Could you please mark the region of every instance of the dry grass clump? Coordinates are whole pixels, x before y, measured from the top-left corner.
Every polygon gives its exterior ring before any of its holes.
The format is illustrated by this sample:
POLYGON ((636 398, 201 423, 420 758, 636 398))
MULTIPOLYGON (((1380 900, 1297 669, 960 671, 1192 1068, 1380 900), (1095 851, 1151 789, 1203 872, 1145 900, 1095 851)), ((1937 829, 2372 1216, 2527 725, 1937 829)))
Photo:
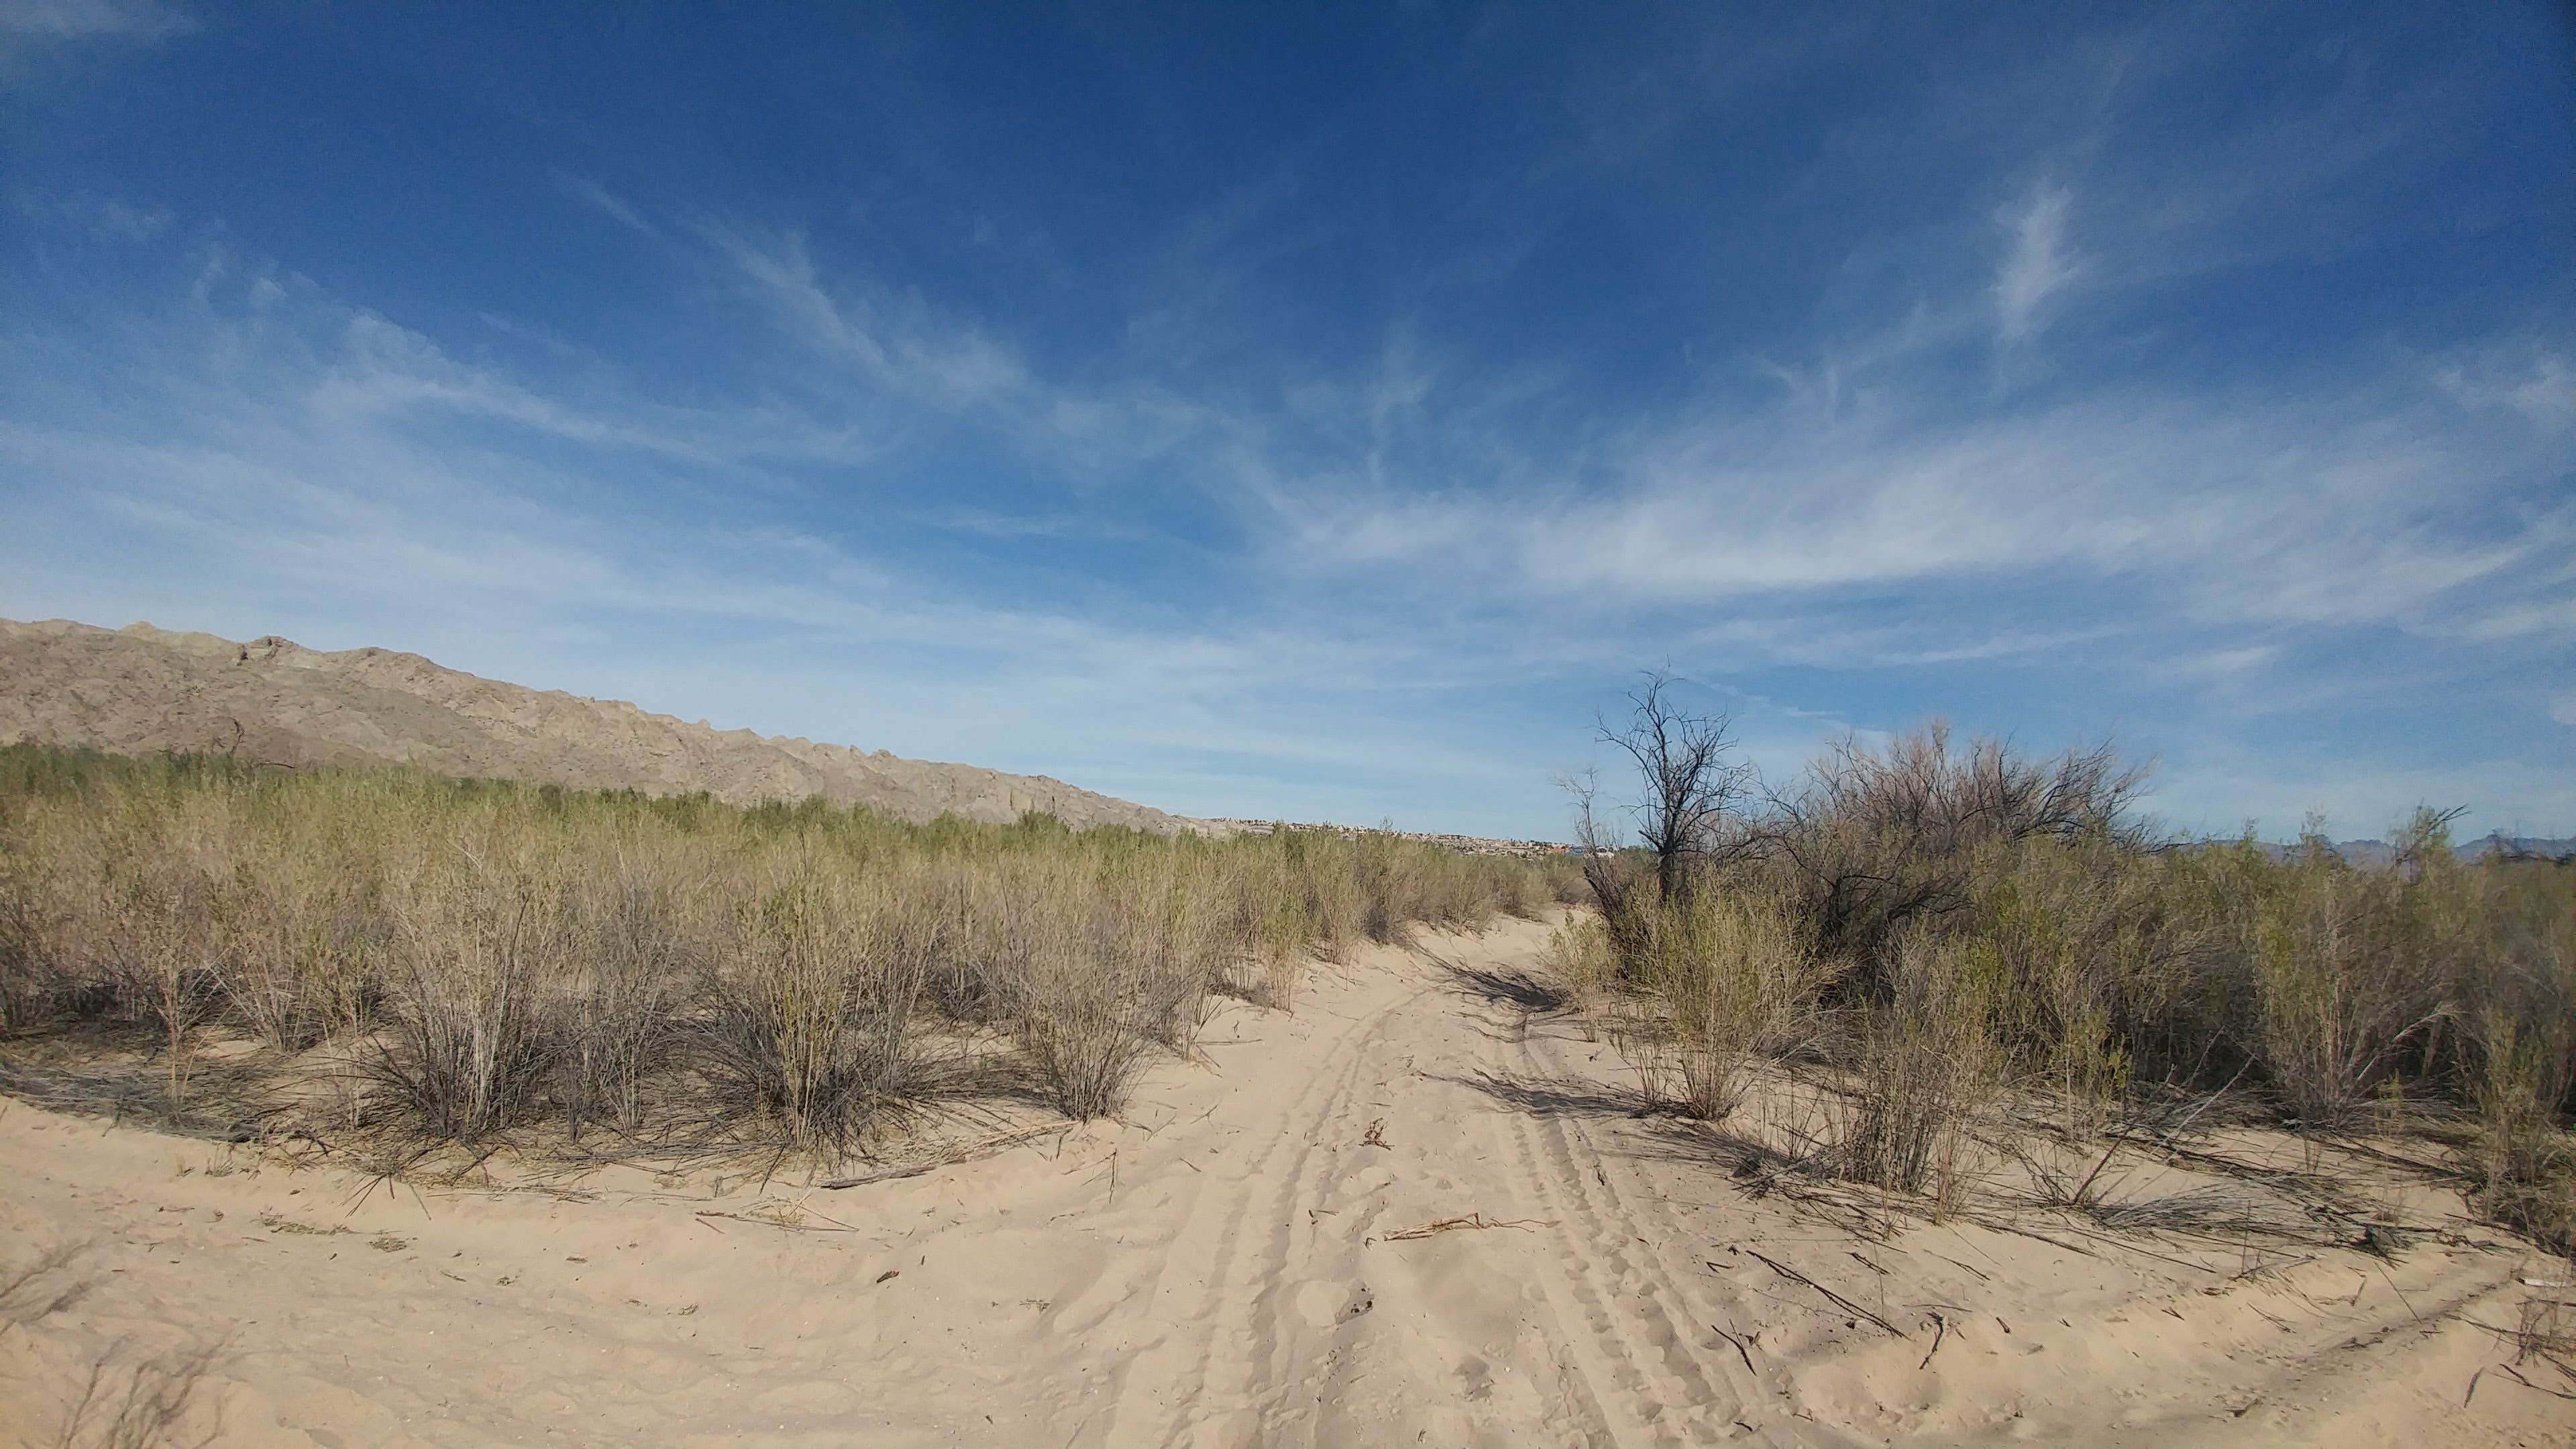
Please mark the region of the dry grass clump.
POLYGON ((2437 877, 2411 879, 2397 872, 2336 870, 2316 861, 2289 873, 2254 909, 2248 963, 2261 1027, 2253 1046, 2286 1104, 2301 1120, 2324 1126, 2345 1126, 2362 1111, 2375 1088, 2402 1068, 2406 1055, 2458 1010, 2446 966, 2465 943, 2467 893, 2443 887, 2439 877, 2461 869, 2449 860, 2432 867, 2437 877))
POLYGON ((1607 925, 1595 915, 1570 916, 1551 932, 1545 958, 1548 974, 1563 988, 1574 1005, 1592 1017, 1607 1016, 1621 1002, 1620 959, 1607 925))
POLYGON ((1202 1019, 1205 1000, 1239 947, 1213 879, 1206 873, 1129 860, 1111 868, 1111 877, 1055 870, 1036 889, 1060 904, 1026 920, 1044 935, 1018 952, 1019 1038, 1067 1114, 1079 1118, 1113 1115, 1121 1108, 1137 1067, 1152 1047, 1187 1050, 1202 1019))
POLYGON ((0 1070, 16 1082, 10 1040, 60 1053, 149 1051, 164 1113, 182 1109, 208 1032, 227 1037, 226 1074, 262 1081, 266 1131, 327 1124, 405 1141, 483 1145, 552 1121, 586 1151, 651 1150, 721 1140, 833 1155, 855 1150, 950 1082, 943 1068, 973 1041, 1013 1043, 1069 1115, 1112 1114, 1155 1053, 1190 1050, 1212 990, 1235 989, 1287 1010, 1306 959, 1429 924, 1461 927, 1542 907, 1567 884, 1528 862, 1466 855, 1385 835, 1300 831, 1222 841, 1111 828, 1077 833, 1042 815, 1001 827, 944 819, 920 826, 814 800, 734 809, 701 796, 664 798, 446 779, 395 769, 274 772, 198 757, 121 759, 92 752, 0 746, 0 1070))
MULTIPOLYGON (((1973 1144, 2042 1125, 2080 1148, 2159 1094, 2248 1088, 2298 1131, 2386 1130, 2372 1104, 2397 1098, 2466 1108, 2478 1124, 2466 1161, 2489 1217, 2562 1248, 2576 1229, 2576 1157, 2567 1128, 2576 1103, 2576 865, 2536 860, 2460 861, 2438 813, 2421 811, 2398 829, 2393 866, 2361 869, 2339 858, 2315 829, 2300 849, 2158 839, 2128 809, 2143 777, 2103 747, 2038 758, 1991 739, 1960 747, 1937 724, 1877 747, 1846 740, 1786 790, 1700 790, 1652 769, 1640 776, 1642 851, 1594 851, 1584 862, 1599 921, 1560 933, 1557 966, 1579 1001, 1697 1114, 1724 1116, 1751 1060, 1789 1055, 1841 1103, 1817 1162, 1888 1190, 1943 1196, 1975 1169, 1973 1144), (1676 838, 1658 802, 1737 801, 1676 838)), ((1641 719, 1620 740, 1718 738, 1722 730, 1641 719)), ((1646 693, 1639 708, 1670 709, 1668 696, 1646 693)))
POLYGON ((704 1008, 692 1024, 712 1084, 781 1124, 792 1146, 845 1148, 858 1141, 881 1114, 916 1097, 921 1071, 914 1021, 932 961, 943 949, 941 923, 893 880, 860 878, 820 862, 800 862, 741 905, 730 959, 707 974, 702 987, 704 1008))
POLYGON ((596 1120, 617 1131, 633 1133, 644 1127, 647 1085, 670 1064, 678 1047, 680 1020, 692 986, 714 970, 721 939, 697 905, 704 891, 692 891, 671 867, 629 859, 588 881, 572 900, 575 950, 564 996, 566 1046, 558 1064, 559 1088, 572 1138, 578 1142, 584 1122, 596 1120))
POLYGON ((2563 1254, 2576 1255, 2576 1136, 2569 1133, 2552 1104, 2564 1099, 2563 1060, 2548 1048, 2548 1028, 2528 1029, 2511 1018, 2490 1014, 2480 1035, 2484 1069, 2472 1092, 2477 1124, 2469 1165, 2486 1215, 2563 1254))
POLYGON ((1662 1033, 1628 1032, 1641 1046, 1651 1077, 1669 1082, 1662 1092, 1692 1117, 1715 1121, 1731 1113, 1742 1095, 1747 1071, 1757 1057, 1786 1050, 1805 1023, 1818 971, 1797 922, 1778 902, 1755 895, 1705 892, 1659 905, 1647 928, 1634 982, 1659 1009, 1654 1015, 1670 1028, 1662 1033))
POLYGON ((1847 1176, 1895 1191, 1915 1194, 1930 1188, 1946 1203, 1960 1181, 1970 1140, 1967 1129, 1992 1105, 2003 1085, 2005 1054, 1993 1028, 2006 984, 2001 960, 1990 944, 1917 930, 1899 941, 1888 995, 1865 1009, 1857 1045, 1856 1094, 1840 1138, 1839 1157, 1847 1176))
POLYGON ((549 977, 569 952, 571 925, 567 886, 556 863, 532 858, 518 841, 462 843, 430 862, 413 864, 389 883, 391 942, 385 969, 389 1000, 381 1032, 368 1042, 367 1067, 395 1109, 412 1114, 425 1135, 469 1144, 524 1119, 549 1081, 563 1037, 559 1000, 549 977))
POLYGON ((2514 1337, 2517 1363, 2549 1362, 2576 1378, 2576 1301, 2565 1296, 2567 1289, 2562 1286, 2531 1295, 2521 1305, 2514 1337))

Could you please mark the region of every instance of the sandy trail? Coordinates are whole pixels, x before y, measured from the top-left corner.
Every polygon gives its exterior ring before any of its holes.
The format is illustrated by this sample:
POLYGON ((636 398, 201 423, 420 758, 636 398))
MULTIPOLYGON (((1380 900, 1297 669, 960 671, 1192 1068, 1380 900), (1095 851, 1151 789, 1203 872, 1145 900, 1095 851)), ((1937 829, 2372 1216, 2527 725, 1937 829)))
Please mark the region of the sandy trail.
POLYGON ((1641 1114, 1622 1063, 1528 984, 1546 929, 1522 923, 1320 968, 1293 1017, 1230 1006, 1209 1025, 1201 1063, 1157 1067, 1123 1122, 1068 1130, 924 1175, 839 1191, 605 1171, 567 1193, 371 1189, 357 1178, 12 1105, 0 1119, 0 1266, 81 1240, 78 1302, 1 1335, 0 1434, 43 1443, 90 1362, 226 1339, 198 1414, 220 1411, 221 1442, 333 1446, 516 1443, 1206 1445, 1566 1445, 1991 1443, 2571 1443, 2575 1406, 2488 1368, 2514 1355, 2480 1324, 2511 1325, 2534 1259, 2454 1216, 2456 1242, 2424 1241, 2394 1262, 2340 1250, 2250 1276, 2240 1255, 2040 1240, 1953 1223, 1874 1241, 1730 1184, 1699 1127, 1641 1114), (1824 1289, 1886 1321, 1893 1333, 1830 1303, 1824 1289), (1470 1215, 1487 1226, 1398 1235, 1470 1215))

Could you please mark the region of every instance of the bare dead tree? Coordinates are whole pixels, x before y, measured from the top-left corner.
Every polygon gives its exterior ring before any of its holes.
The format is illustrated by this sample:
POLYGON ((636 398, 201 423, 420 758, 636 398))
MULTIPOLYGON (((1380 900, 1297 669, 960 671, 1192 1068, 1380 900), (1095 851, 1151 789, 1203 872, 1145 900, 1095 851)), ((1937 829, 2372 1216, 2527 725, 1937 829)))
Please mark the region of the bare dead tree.
POLYGON ((1650 670, 1639 687, 1629 693, 1630 718, 1617 728, 1605 720, 1598 724, 1598 738, 1626 754, 1638 769, 1641 794, 1633 809, 1642 842, 1655 854, 1658 884, 1666 899, 1680 899, 1691 889, 1693 869, 1742 845, 1738 808, 1754 779, 1753 766, 1737 758, 1727 713, 1695 714, 1683 709, 1671 695, 1672 675, 1650 670))
POLYGON ((1625 920, 1625 907, 1631 882, 1615 855, 1616 842, 1613 830, 1600 818, 1600 774, 1596 767, 1587 768, 1558 776, 1556 783, 1567 795, 1574 810, 1574 836, 1583 853, 1582 868, 1587 887, 1591 890, 1605 922, 1611 923, 1614 930, 1625 920))

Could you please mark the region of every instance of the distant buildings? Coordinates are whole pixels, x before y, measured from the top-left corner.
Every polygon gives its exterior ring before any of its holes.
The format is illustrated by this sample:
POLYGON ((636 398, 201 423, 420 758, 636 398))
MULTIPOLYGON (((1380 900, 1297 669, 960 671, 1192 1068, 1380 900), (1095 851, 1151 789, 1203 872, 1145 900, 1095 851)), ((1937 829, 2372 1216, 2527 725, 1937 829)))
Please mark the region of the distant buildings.
POLYGON ((1519 856, 1533 858, 1574 853, 1576 848, 1560 842, 1476 837, 1463 835, 1386 830, 1333 824, 1245 819, 1218 817, 1207 822, 1236 834, 1268 835, 1280 830, 1329 831, 1347 840, 1377 835, 1447 847, 1467 854, 1519 856))

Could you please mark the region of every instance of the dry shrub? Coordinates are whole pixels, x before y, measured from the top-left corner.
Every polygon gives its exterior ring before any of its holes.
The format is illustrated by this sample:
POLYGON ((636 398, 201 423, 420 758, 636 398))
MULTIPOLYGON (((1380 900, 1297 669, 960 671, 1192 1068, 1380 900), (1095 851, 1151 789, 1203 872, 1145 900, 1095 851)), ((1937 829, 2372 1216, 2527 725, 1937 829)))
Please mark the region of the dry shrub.
POLYGON ((1417 920, 1432 920, 1437 923, 1434 882, 1423 869, 1423 859, 1386 838, 1372 838, 1362 843, 1357 876, 1361 891, 1360 928, 1369 940, 1380 943, 1402 943, 1407 926, 1417 920))
POLYGON ((2544 1032, 2528 1032, 2512 1018, 2491 1014, 2480 1032, 2484 1068, 2472 1094, 2478 1122, 2470 1168, 2479 1183, 2479 1209, 2485 1216, 2562 1253, 2576 1253, 2576 1139, 2560 1127, 2554 1106, 2565 1083, 2553 1079, 2553 1064, 2544 1032))
POLYGON ((1296 899, 1284 896, 1252 898, 1252 918, 1246 928, 1259 976, 1252 995, 1263 1005, 1291 1013, 1315 942, 1310 937, 1310 916, 1296 899))
POLYGON ((1515 872, 1501 881, 1493 905, 1500 913, 1517 919, 1534 921, 1543 920, 1545 908, 1553 902, 1548 884, 1535 873, 1515 872))
POLYGON ((1115 951, 1116 929, 1110 920, 1097 917, 1070 930, 1031 964, 1028 1010, 1020 1025, 1021 1044, 1048 1081, 1060 1110, 1079 1120, 1113 1115, 1122 1107, 1151 1042, 1141 1019, 1148 1014, 1130 991, 1130 973, 1115 951))
POLYGON ((714 1079, 782 1125, 791 1144, 802 1149, 845 1149, 918 1093, 924 1075, 911 1028, 939 942, 936 919, 883 878, 866 880, 817 864, 800 866, 743 909, 734 959, 704 982, 706 1009, 700 1029, 714 1079))
POLYGON ((218 937, 214 968, 231 1014, 242 1025, 280 1051, 303 1050, 335 1032, 362 1031, 378 993, 373 961, 377 947, 365 894, 373 873, 322 843, 281 831, 280 836, 248 842, 217 889, 214 924, 218 937))
POLYGON ((155 1028, 165 1060, 167 1100, 174 1110, 184 1101, 190 1032, 212 1014, 219 997, 208 902, 213 890, 202 872, 176 854, 155 851, 134 862, 130 871, 113 880, 108 893, 109 922, 99 936, 101 973, 121 1016, 148 1022, 155 1028))
POLYGON ((2521 1306, 2514 1338, 2517 1363, 2528 1363, 2535 1359, 2547 1361, 2570 1373, 2576 1375, 2576 1300, 2568 1299, 2562 1287, 2527 1296, 2521 1306))
POLYGON ((2441 900, 2393 871, 2361 872, 2318 864, 2297 874, 2257 915, 2253 964, 2262 1018, 2257 1047, 2277 1091, 2301 1121, 2332 1128, 2358 1119, 2378 1084, 2399 1068, 2406 1053, 2456 1009, 2447 992, 2446 957, 2455 944, 2430 912, 2441 900))
POLYGON ((2462 875, 2479 891, 2480 941, 2457 974, 2455 991, 2492 1038, 2495 1023, 2510 1023, 2530 1092, 2545 1112, 2562 1120, 2576 1108, 2576 865, 2544 861, 2498 861, 2462 875))
POLYGON ((387 1103, 429 1137, 470 1144, 523 1119, 539 1099, 560 1054, 560 1004, 551 979, 568 952, 572 912, 559 862, 535 856, 524 844, 487 830, 482 839, 461 840, 390 882, 389 1000, 383 1030, 363 1060, 387 1103))
POLYGON ((603 1119, 621 1131, 632 1132, 643 1126, 645 1084, 671 1060, 690 982, 703 978, 710 951, 707 930, 682 892, 654 870, 624 862, 588 882, 574 903, 573 973, 563 1011, 562 1092, 574 1139, 587 1119, 603 1119))
POLYGON ((1996 1023, 2014 1081, 2055 1098, 2069 1129, 2095 1131, 2109 1121, 2127 1090, 2133 1061, 2121 1025, 2136 1018, 2179 946, 2154 907, 2150 876, 2132 866, 2134 857, 2097 835, 2070 842, 2025 842, 1998 851, 1981 869, 1971 929, 1997 954, 2005 984, 1996 1023))
POLYGON ((1573 916, 1551 932, 1546 958, 1548 972, 1565 988, 1569 998, 1586 1012, 1601 1010, 1619 989, 1619 965, 1607 926, 1595 916, 1573 916))
MULTIPOLYGON (((1949 1195, 1965 1171, 1966 1125, 2008 1092, 2023 1123, 2042 1118, 2089 1170, 2060 1186, 2082 1198, 2100 1190, 2089 1169, 2111 1159, 2092 1138, 2144 1100, 2247 1086, 2275 1100, 2305 1130, 2362 1130, 2380 1094, 2472 1106, 2481 1123, 2471 1155, 2490 1215, 2548 1243, 2565 1243, 2574 1218, 2567 1127, 2576 1103, 2576 863, 2493 855, 2471 866, 2450 846, 2444 814, 2421 810, 2397 828, 2388 865, 2345 862, 2313 827, 2301 849, 2157 838, 2127 810, 2144 777, 2102 747, 2034 757, 1992 738, 1958 747, 1937 723, 1876 746, 1848 739, 1760 805, 1725 787, 1738 767, 1720 751, 1675 774, 1667 745, 1722 740, 1722 731, 1675 734, 1647 692, 1635 728, 1614 737, 1640 764, 1634 808, 1647 849, 1611 851, 1588 777, 1573 782, 1584 874, 1598 923, 1558 938, 1556 967, 1586 1008, 1698 1112, 1724 1111, 1775 1018, 1820 1015, 1848 1028, 1809 1054, 1842 1071, 1849 1104, 1837 1129, 1843 1171, 1894 1189, 1949 1195), (1792 959, 1810 951, 1816 965, 1765 974, 1746 962, 1792 959), (1728 944, 1787 937, 1796 950, 1728 944)), ((2053 1168, 2031 1170, 2038 1195, 2052 1194, 2053 1168)), ((2202 1211, 2213 1198, 2159 1209, 2202 1211)))
POLYGON ((44 954, 47 941, 56 934, 45 914, 45 898, 40 890, 32 889, 14 857, 0 856, 0 1037, 21 1031, 54 1014, 53 981, 44 954))
POLYGON ((2004 984, 2003 964, 1991 945, 1917 929, 1899 941, 1886 999, 1866 1007, 1859 1035, 1854 1081, 1855 1100, 1839 1148, 1844 1170, 1851 1177, 1899 1192, 1931 1190, 1946 1202, 1964 1175, 1970 1140, 1966 1129, 1993 1101, 2002 1085, 2005 1061, 1995 1040, 1994 1023, 2004 984))
POLYGON ((1020 1041, 1049 1083, 1060 1109, 1078 1119, 1113 1115, 1121 1109, 1151 1046, 1187 1048, 1202 1017, 1205 998, 1230 954, 1231 937, 1208 896, 1194 892, 1186 874, 1133 866, 1125 871, 1095 875, 1076 870, 1051 870, 1029 892, 1050 902, 1049 929, 1026 954, 1020 1041))
POLYGON ((2024 755, 2002 740, 1985 737, 1955 748, 1947 726, 1937 721, 1874 748, 1854 736, 1840 741, 1811 766, 1801 789, 1773 800, 1770 816, 1746 833, 1767 845, 1782 884, 1794 892, 1821 952, 1864 963, 1879 963, 1918 921, 1947 922, 1965 914, 1973 904, 1983 867, 1999 849, 2034 840, 2069 842, 2094 834, 2134 845, 2139 838, 2124 813, 2145 779, 2144 771, 2123 766, 2109 746, 2096 746, 2042 759, 2024 755))
POLYGON ((640 1146, 765 1137, 821 1152, 843 1151, 935 1086, 936 1045, 988 1030, 1016 1039, 1071 1113, 1111 1112, 1153 1054, 1191 1050, 1211 986, 1254 972, 1241 989, 1286 1009, 1312 954, 1402 934, 1412 920, 1467 927, 1544 898, 1538 867, 1365 832, 1294 830, 1222 841, 1118 829, 1076 832, 1043 815, 1000 826, 946 818, 918 825, 816 799, 737 808, 711 800, 444 779, 405 769, 270 771, 185 755, 142 759, 0 745, 0 1036, 86 1023, 62 1048, 153 1046, 177 1099, 201 1031, 237 1032, 268 1049, 227 1055, 227 1071, 260 1078, 263 1121, 284 1132, 306 1111, 424 1141, 481 1143, 552 1116, 577 1136, 605 1124, 640 1146))
POLYGON ((1702 891, 1662 907, 1640 984, 1659 1002, 1671 1029, 1662 1041, 1647 1043, 1650 1075, 1664 1077, 1677 1089, 1668 1093, 1690 1116, 1713 1121, 1727 1117, 1739 1102, 1752 1061, 1788 1046, 1818 981, 1819 969, 1791 914, 1773 899, 1702 891))

